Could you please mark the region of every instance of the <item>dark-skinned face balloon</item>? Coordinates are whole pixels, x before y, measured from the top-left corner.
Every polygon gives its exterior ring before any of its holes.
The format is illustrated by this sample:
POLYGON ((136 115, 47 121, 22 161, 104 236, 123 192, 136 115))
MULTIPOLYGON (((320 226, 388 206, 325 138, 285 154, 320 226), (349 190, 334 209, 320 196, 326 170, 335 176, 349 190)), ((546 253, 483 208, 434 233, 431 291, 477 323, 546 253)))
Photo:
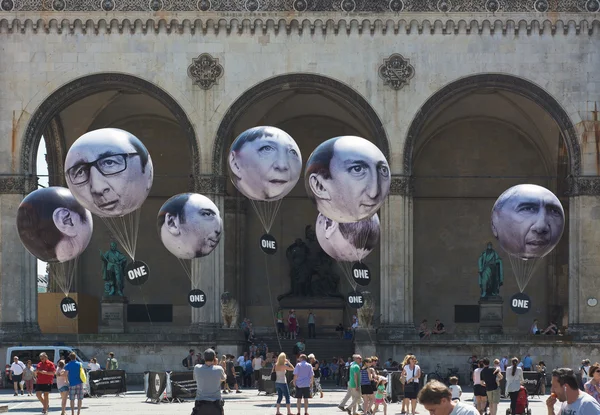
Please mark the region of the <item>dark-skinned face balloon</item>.
POLYGON ((302 159, 300 151, 296 143, 289 134, 275 127, 259 126, 245 131, 237 137, 231 145, 228 160, 230 178, 237 189, 249 199, 259 201, 276 201, 287 195, 294 187, 299 179, 302 166, 302 159))
POLYGON ((138 138, 126 131, 113 128, 106 128, 89 132, 77 139, 68 151, 65 162, 65 173, 67 185, 75 197, 82 205, 93 213, 101 217, 119 217, 132 212, 140 207, 146 199, 150 191, 153 180, 153 167, 151 158, 146 148, 138 138))
POLYGON ((540 258, 548 254, 558 243, 564 230, 565 220, 563 207, 557 197, 549 190, 541 186, 530 184, 522 184, 510 188, 500 195, 493 207, 491 221, 492 231, 503 249, 509 254, 519 258, 526 259, 540 258))
POLYGON ((305 186, 308 195, 316 204, 319 211, 328 218, 340 223, 356 222, 370 217, 376 213, 383 203, 389 192, 391 179, 389 166, 385 157, 378 147, 369 141, 359 137, 351 136, 343 136, 330 139, 321 144, 316 148, 308 159, 305 171, 305 186))
POLYGON ((17 227, 20 239, 27 250, 41 260, 50 263, 65 262, 73 259, 80 255, 87 247, 91 239, 93 228, 92 214, 80 205, 67 188, 59 187, 49 187, 36 190, 25 197, 17 211, 17 227))
POLYGON ((182 259, 190 259, 202 257, 211 253, 219 243, 222 233, 222 222, 218 208, 210 199, 202 195, 193 193, 184 193, 172 197, 164 203, 158 214, 158 230, 161 240, 166 248, 175 256, 182 259))

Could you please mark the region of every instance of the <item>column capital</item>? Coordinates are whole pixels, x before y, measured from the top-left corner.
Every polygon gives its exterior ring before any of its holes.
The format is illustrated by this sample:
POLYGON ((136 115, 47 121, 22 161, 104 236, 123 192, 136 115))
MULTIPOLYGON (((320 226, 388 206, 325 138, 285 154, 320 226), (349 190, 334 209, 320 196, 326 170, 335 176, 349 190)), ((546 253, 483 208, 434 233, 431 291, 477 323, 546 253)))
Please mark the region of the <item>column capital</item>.
POLYGON ((397 175, 392 175, 390 187, 390 194, 393 195, 412 196, 414 193, 414 180, 413 176, 397 175))
POLYGON ((600 176, 569 176, 567 179, 568 188, 566 194, 568 196, 600 196, 600 176))
POLYGON ((226 186, 226 177, 217 175, 209 174, 199 175, 193 177, 194 181, 193 186, 195 192, 202 194, 211 194, 224 195, 226 186))
POLYGON ((26 174, 28 175, 0 175, 0 194, 27 194, 33 191, 37 188, 37 177, 32 175, 26 174))

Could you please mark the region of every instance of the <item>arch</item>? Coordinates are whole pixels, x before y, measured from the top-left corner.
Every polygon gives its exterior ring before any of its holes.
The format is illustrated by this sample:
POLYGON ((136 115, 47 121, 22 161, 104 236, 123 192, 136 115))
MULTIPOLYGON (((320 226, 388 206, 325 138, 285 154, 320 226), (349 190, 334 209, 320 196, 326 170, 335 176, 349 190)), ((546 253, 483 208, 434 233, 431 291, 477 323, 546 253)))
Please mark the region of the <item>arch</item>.
POLYGON ((364 115, 370 129, 375 140, 375 144, 379 147, 390 163, 390 155, 389 144, 383 124, 373 108, 363 96, 351 87, 339 81, 322 75, 301 73, 291 73, 270 78, 252 87, 243 93, 229 108, 222 119, 217 132, 213 149, 213 174, 225 175, 224 164, 224 147, 228 139, 232 138, 235 121, 252 105, 271 95, 284 90, 313 90, 324 91, 353 106, 364 115))
POLYGON ((186 135, 192 154, 192 173, 195 179, 200 176, 200 157, 199 148, 194 129, 186 113, 173 97, 159 87, 143 79, 132 75, 119 73, 99 73, 85 76, 74 80, 62 86, 47 97, 35 111, 28 123, 24 135, 21 153, 21 169, 23 173, 31 173, 35 171, 35 155, 41 137, 53 118, 64 109, 76 102, 92 94, 104 91, 117 89, 137 92, 150 96, 164 105, 173 115, 186 135))
POLYGON ((403 158, 403 174, 411 177, 413 168, 415 142, 422 132, 428 120, 450 100, 476 89, 491 88, 512 92, 529 99, 541 107, 554 119, 558 126, 568 151, 569 159, 569 175, 574 176, 579 176, 581 171, 581 152, 575 128, 570 118, 559 102, 541 87, 527 80, 512 75, 487 73, 469 76, 452 82, 433 94, 421 107, 410 125, 404 145, 403 158))

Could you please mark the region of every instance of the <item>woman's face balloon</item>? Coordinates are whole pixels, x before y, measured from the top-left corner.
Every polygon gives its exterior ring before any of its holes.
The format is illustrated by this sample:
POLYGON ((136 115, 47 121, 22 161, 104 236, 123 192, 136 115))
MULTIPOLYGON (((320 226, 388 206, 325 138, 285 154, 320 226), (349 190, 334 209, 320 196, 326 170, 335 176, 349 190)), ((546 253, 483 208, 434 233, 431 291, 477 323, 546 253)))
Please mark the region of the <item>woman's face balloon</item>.
POLYGON ((91 213, 80 205, 67 188, 59 187, 50 187, 36 190, 24 198, 17 211, 17 228, 21 241, 27 250, 42 261, 53 263, 70 261, 80 255, 87 247, 91 239, 93 228, 93 222, 91 213))
POLYGON ((65 174, 68 187, 79 202, 93 213, 101 217, 119 217, 138 209, 146 199, 150 191, 153 180, 153 167, 151 158, 146 148, 138 138, 126 131, 113 128, 107 128, 89 132, 78 138, 68 151, 65 162, 65 174))
POLYGON ((319 214, 316 223, 316 231, 317 239, 321 247, 329 256, 338 261, 345 262, 356 262, 361 261, 378 245, 380 234, 380 222, 376 214, 369 218, 362 221, 350 223, 338 223, 326 217, 322 214, 319 214))
POLYGON ((191 259, 205 256, 211 253, 219 243, 222 233, 222 220, 217 206, 208 198, 202 195, 193 193, 185 193, 171 197, 161 208, 158 214, 158 229, 161 240, 166 248, 175 256, 182 259, 191 259))
POLYGON ((319 211, 328 218, 341 223, 356 222, 370 217, 376 213, 383 203, 389 192, 391 180, 389 166, 383 153, 371 142, 362 138, 353 136, 343 136, 330 139, 319 145, 313 152, 307 162, 305 173, 305 185, 308 195, 316 204, 319 211))
POLYGON ((281 199, 291 191, 299 180, 302 166, 302 159, 300 151, 295 141, 286 132, 274 127, 263 126, 251 128, 240 134, 232 144, 229 154, 228 162, 231 181, 239 191, 251 200, 264 201, 273 201, 281 199))
POLYGON ((502 248, 509 254, 524 259, 540 258, 548 254, 558 243, 564 230, 565 220, 563 207, 557 197, 550 191, 543 187, 531 184, 524 184, 512 187, 500 195, 493 207, 491 222, 493 234, 498 240, 502 248))

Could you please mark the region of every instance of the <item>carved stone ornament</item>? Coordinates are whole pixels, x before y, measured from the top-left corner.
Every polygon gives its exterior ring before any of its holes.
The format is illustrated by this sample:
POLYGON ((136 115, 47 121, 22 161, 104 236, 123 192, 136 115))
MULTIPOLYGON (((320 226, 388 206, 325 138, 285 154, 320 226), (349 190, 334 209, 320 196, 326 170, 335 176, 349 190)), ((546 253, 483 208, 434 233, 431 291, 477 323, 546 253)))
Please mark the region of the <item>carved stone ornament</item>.
POLYGON ((397 13, 398 13, 402 12, 404 8, 404 4, 402 0, 390 0, 389 7, 390 11, 397 13))
POLYGON ((342 0, 340 6, 341 10, 348 13, 355 11, 356 7, 356 2, 353 0, 342 0))
POLYGON ((222 77, 225 69, 219 64, 218 58, 213 58, 209 53, 202 53, 199 57, 192 60, 192 64, 188 68, 188 75, 194 82, 194 84, 205 90, 210 89, 213 85, 218 84, 218 79, 222 77))
POLYGON ((536 0, 534 4, 534 9, 538 12, 544 13, 548 11, 549 9, 549 5, 547 0, 536 0))
POLYGON ((443 13, 447 13, 451 11, 452 9, 452 2, 449 0, 439 0, 437 4, 437 7, 439 11, 443 13))
POLYGON ((384 80, 384 85, 388 85, 395 90, 400 90, 403 86, 407 85, 409 80, 415 75, 414 67, 410 63, 408 59, 405 59, 401 54, 393 54, 385 60, 378 70, 380 78, 384 80))
POLYGON ((392 195, 411 196, 414 192, 414 181, 412 176, 393 175, 391 180, 390 187, 390 194, 392 195))
POLYGON ((592 12, 594 13, 600 11, 600 0, 588 0, 585 5, 585 10, 588 12, 592 12))
POLYGON ((211 1, 209 0, 198 0, 197 5, 198 10, 205 12, 210 10, 212 7, 211 1))
POLYGON ((303 12, 307 10, 308 6, 308 0, 294 0, 293 5, 294 10, 298 12, 303 12))
POLYGON ((225 176, 207 175, 198 175, 195 179, 194 191, 201 194, 225 194, 225 176))
POLYGON ((0 194, 27 194, 31 192, 37 188, 37 182, 35 177, 30 178, 25 176, 0 176, 0 194))
POLYGON ((568 186, 567 195, 570 196, 600 196, 600 176, 580 176, 578 177, 572 176, 567 179, 568 186))
POLYGON ((6 11, 8 12, 13 10, 14 8, 14 4, 13 0, 0 0, 0 10, 2 11, 6 11))
POLYGON ((66 1, 64 0, 54 0, 52 3, 52 9, 55 11, 64 11, 66 7, 66 1))

